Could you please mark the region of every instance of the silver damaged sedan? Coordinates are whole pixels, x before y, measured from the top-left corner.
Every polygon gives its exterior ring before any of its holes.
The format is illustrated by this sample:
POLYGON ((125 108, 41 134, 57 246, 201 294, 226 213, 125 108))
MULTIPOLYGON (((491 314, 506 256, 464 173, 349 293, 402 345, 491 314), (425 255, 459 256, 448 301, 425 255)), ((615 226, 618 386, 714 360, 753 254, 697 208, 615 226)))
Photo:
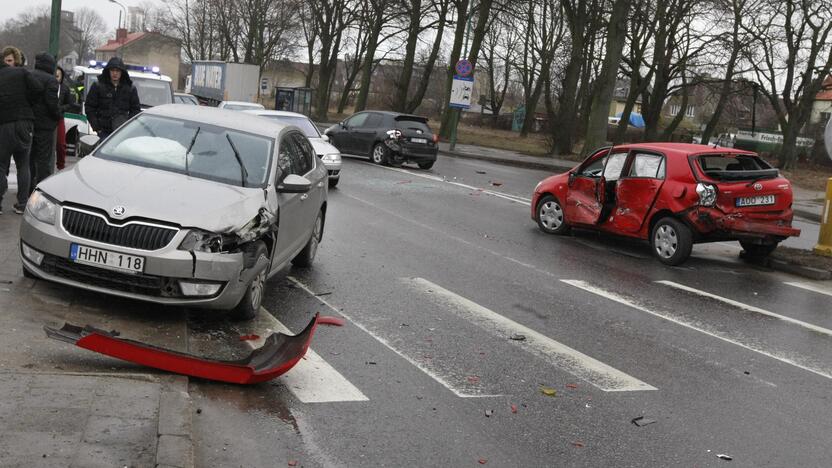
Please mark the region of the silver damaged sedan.
POLYGON ((94 291, 157 303, 230 310, 237 319, 253 318, 259 309, 266 280, 290 263, 301 268, 311 266, 322 238, 327 206, 327 171, 300 128, 228 110, 174 104, 150 108, 125 124, 76 165, 41 182, 27 203, 20 232, 21 255, 25 275, 94 291))

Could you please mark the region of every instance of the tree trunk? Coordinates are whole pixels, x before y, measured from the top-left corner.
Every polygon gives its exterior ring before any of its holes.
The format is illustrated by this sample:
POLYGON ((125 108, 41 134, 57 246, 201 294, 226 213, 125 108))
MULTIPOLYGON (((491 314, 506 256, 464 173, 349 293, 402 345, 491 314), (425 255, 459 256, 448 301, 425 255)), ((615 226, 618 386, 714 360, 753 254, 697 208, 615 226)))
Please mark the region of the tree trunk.
POLYGON ((618 69, 621 59, 627 31, 627 23, 630 6, 630 0, 615 0, 608 26, 606 50, 601 72, 597 82, 597 86, 593 95, 583 153, 586 155, 588 151, 600 146, 607 140, 608 118, 615 87, 618 69))
POLYGON ((455 72, 454 68, 456 63, 460 58, 464 40, 467 23, 467 15, 469 4, 469 0, 461 0, 457 6, 457 22, 454 34, 454 41, 449 59, 446 79, 445 90, 443 97, 442 106, 443 110, 440 128, 440 136, 444 138, 449 138, 451 131, 451 117, 453 113, 447 107, 450 97, 452 86, 452 82, 455 72))
POLYGON ((449 0, 442 0, 439 13, 439 22, 434 43, 423 72, 420 78, 418 86, 413 98, 408 103, 405 111, 412 114, 421 104, 431 80, 430 80, 440 49, 444 33, 449 0))
POLYGON ((375 15, 371 29, 369 33, 367 49, 361 70, 361 77, 359 90, 354 110, 358 112, 366 109, 372 76, 373 66, 375 55, 378 45, 383 23, 384 11, 373 10, 375 15))
POLYGON ((395 83, 395 92, 393 100, 393 110, 399 112, 407 112, 407 99, 414 66, 416 49, 421 29, 420 19, 421 15, 421 0, 410 0, 409 29, 405 49, 405 55, 399 76, 395 83))
POLYGON ((586 4, 584 0, 580 0, 574 5, 569 4, 566 0, 562 0, 572 41, 568 64, 565 71, 558 103, 558 110, 553 126, 553 148, 556 154, 567 154, 572 152, 573 142, 576 126, 576 116, 577 90, 583 61, 584 35, 586 27, 586 4))

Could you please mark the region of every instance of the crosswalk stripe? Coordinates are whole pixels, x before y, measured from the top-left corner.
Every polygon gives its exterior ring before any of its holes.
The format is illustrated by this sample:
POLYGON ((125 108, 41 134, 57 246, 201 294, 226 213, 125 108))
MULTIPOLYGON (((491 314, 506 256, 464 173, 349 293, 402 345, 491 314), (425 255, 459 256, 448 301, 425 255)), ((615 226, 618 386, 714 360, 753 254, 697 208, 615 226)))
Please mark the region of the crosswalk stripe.
POLYGON ((832 330, 806 322, 769 311, 710 293, 693 288, 670 281, 661 280, 656 283, 665 285, 691 293, 710 298, 738 308, 779 319, 786 322, 801 326, 808 329, 825 335, 832 336, 832 330))
POLYGON ((797 282, 785 282, 785 284, 795 287, 800 288, 822 294, 832 296, 832 290, 819 287, 812 284, 803 283, 797 282))
POLYGON ((593 358, 554 340, 532 329, 514 321, 429 281, 422 278, 402 278, 402 281, 432 297, 439 297, 454 313, 496 336, 505 338, 514 334, 522 334, 527 338, 523 341, 510 341, 510 342, 556 366, 588 382, 601 390, 609 392, 618 391, 633 391, 656 390, 656 388, 593 358))
POLYGON ((336 313, 342 316, 355 326, 363 331, 375 339, 384 346, 417 368, 457 396, 463 398, 478 398, 499 397, 503 395, 494 395, 484 394, 480 391, 478 385, 468 385, 464 388, 458 388, 417 360, 409 356, 404 352, 391 345, 390 342, 369 329, 350 315, 332 305, 313 291, 306 285, 294 277, 289 276, 288 279, 336 313))
MULTIPOLYGON (((356 401, 367 401, 368 399, 363 393, 313 350, 309 348, 304 358, 299 361, 290 371, 276 379, 291 391, 300 402, 307 403, 343 402, 356 401)), ((249 326, 254 330, 267 330, 289 334, 293 334, 284 325, 262 307, 257 317, 249 326)), ((246 341, 253 349, 262 346, 267 335, 263 334, 258 340, 246 341)))
POLYGON ((651 310, 617 294, 592 285, 584 281, 578 280, 561 279, 565 283, 616 302, 687 328, 740 347, 749 350, 829 379, 832 379, 832 373, 825 369, 820 369, 801 364, 790 358, 778 355, 763 349, 756 343, 748 345, 739 342, 726 336, 726 333, 715 330, 707 330, 700 325, 685 321, 682 317, 676 317, 666 313, 651 310))

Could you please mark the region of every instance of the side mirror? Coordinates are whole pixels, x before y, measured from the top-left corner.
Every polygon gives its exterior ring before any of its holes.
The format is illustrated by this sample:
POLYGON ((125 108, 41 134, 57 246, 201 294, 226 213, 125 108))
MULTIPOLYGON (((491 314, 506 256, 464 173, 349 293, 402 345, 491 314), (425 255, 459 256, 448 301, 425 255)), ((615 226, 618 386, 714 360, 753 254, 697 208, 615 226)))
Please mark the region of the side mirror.
POLYGON ((312 183, 304 177, 294 174, 290 174, 284 178, 281 182, 277 184, 276 191, 279 193, 306 193, 311 189, 312 183))
POLYGON ((347 129, 347 127, 345 121, 343 121, 339 123, 340 127, 343 129, 347 129))
POLYGON ((96 146, 99 143, 100 139, 97 135, 89 134, 90 135, 85 135, 79 138, 79 142, 76 149, 76 153, 79 157, 83 157, 92 152, 92 151, 96 146))
POLYGON ((81 137, 80 138, 80 142, 85 145, 91 147, 93 147, 97 145, 100 140, 100 139, 97 135, 89 134, 81 137))
POLYGON ((330 141, 330 137, 326 134, 322 134, 324 135, 321 135, 321 139, 326 142, 328 142, 330 141))
POLYGON ((569 172, 568 180, 568 184, 570 187, 573 183, 576 177, 576 174, 574 170, 569 172))

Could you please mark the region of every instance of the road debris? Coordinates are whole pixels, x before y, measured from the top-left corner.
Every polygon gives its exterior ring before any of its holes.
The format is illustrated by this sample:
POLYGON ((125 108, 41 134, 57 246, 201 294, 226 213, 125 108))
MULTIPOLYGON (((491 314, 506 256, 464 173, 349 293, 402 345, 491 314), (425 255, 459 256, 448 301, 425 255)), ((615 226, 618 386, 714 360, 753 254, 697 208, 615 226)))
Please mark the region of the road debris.
POLYGON ((243 335, 239 336, 239 340, 242 341, 255 341, 260 339, 260 336, 256 334, 250 334, 248 335, 243 335))
POLYGON ((510 405, 511 409, 512 414, 513 413, 517 413, 518 411, 517 405, 513 404, 510 405))
POLYGON ((297 466, 298 463, 297 460, 289 460, 288 462, 288 466, 292 467, 297 466))
POLYGON ((398 184, 408 184, 412 182, 412 180, 402 180, 398 182, 396 183, 398 184))
POLYGON ((510 337, 511 340, 518 341, 524 341, 526 340, 526 336, 521 334, 512 334, 510 337))
POLYGON ((490 409, 484 411, 484 415, 487 417, 491 417, 493 415, 494 411, 490 409))
POLYGON ((584 443, 580 441, 576 441, 572 442, 572 445, 579 448, 583 448, 584 447, 584 443))
POLYGON ((254 350, 244 359, 232 361, 214 360, 163 348, 120 337, 114 332, 110 332, 90 326, 81 327, 67 323, 60 329, 44 326, 47 337, 119 359, 150 367, 199 378, 239 384, 252 384, 271 380, 283 374, 295 366, 306 353, 317 326, 318 314, 316 314, 303 331, 294 336, 275 332, 265 339, 263 346, 254 350))
POLYGON ((322 292, 314 294, 314 296, 319 297, 323 296, 330 295, 334 292, 330 291, 328 292, 322 292))
POLYGON ((631 423, 635 425, 640 427, 648 425, 657 422, 656 420, 644 417, 645 416, 641 416, 631 419, 631 423))
POLYGON ((479 174, 486 174, 486 171, 476 170, 476 173, 479 174))
POLYGON ((730 461, 734 459, 730 456, 725 454, 717 454, 716 456, 721 459, 723 460, 730 461))
POLYGON ((322 316, 318 318, 318 323, 322 325, 326 325, 339 326, 339 327, 344 326, 345 322, 343 318, 332 316, 322 316))
POLYGON ((555 397, 557 393, 556 389, 549 387, 545 386, 541 386, 540 389, 541 393, 547 396, 554 397, 555 397))
POLYGON ((566 387, 572 389, 577 389, 578 385, 573 383, 568 383, 570 384, 566 384, 566 387))
POLYGON ((478 463, 482 465, 487 464, 488 460, 482 458, 478 460, 478 463))
POLYGON ((503 183, 495 181, 492 181, 490 182, 492 186, 496 186, 498 187, 503 185, 503 183))
POLYGON ((378 364, 374 361, 365 361, 365 365, 375 365, 378 364))
POLYGON ((477 383, 481 380, 480 379, 479 377, 475 375, 472 375, 467 377, 467 381, 470 383, 477 383))

